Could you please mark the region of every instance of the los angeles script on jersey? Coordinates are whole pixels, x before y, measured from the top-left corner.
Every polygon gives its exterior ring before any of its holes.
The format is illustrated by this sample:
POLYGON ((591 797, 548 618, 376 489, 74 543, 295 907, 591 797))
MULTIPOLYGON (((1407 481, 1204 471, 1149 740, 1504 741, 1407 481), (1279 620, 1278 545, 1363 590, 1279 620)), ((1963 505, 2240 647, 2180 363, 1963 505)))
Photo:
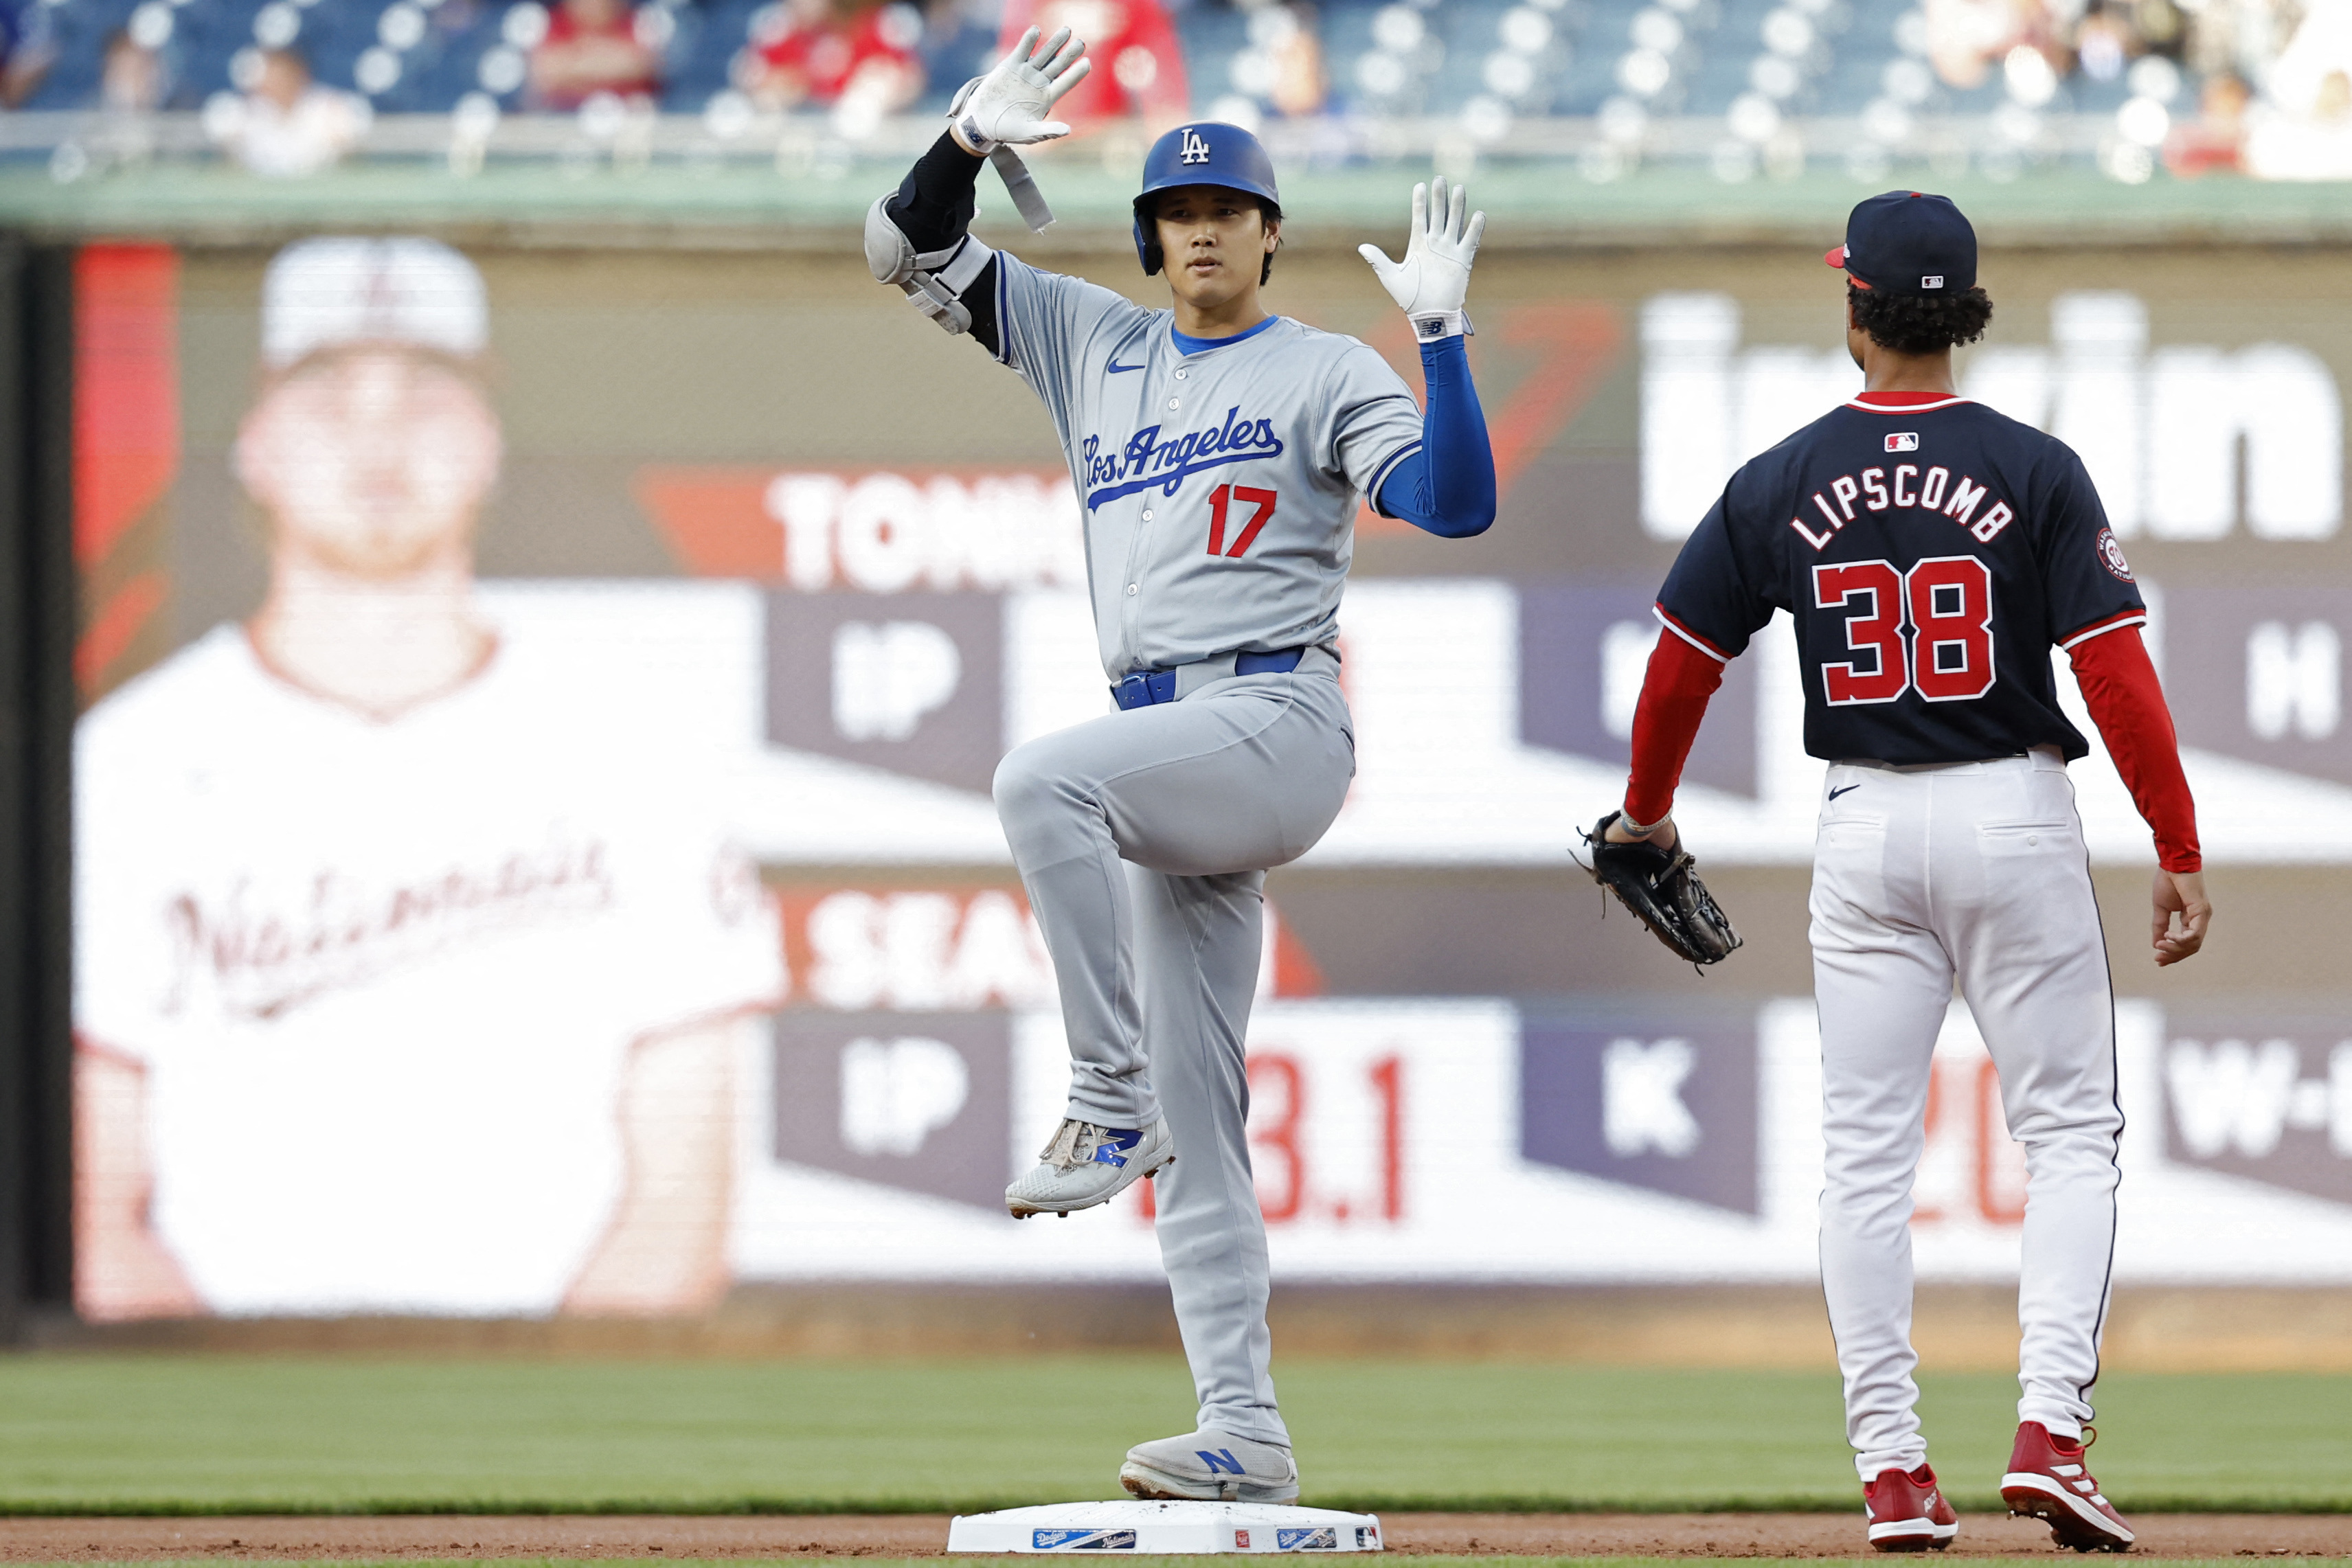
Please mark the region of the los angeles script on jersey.
POLYGON ((2016 516, 2008 503, 1995 499, 1988 506, 1989 488, 1967 475, 1956 476, 1946 466, 1900 464, 1888 468, 1875 466, 1836 477, 1824 490, 1817 490, 1809 497, 1812 514, 1801 507, 1790 525, 1818 552, 1857 516, 1856 504, 1868 512, 1885 512, 1891 508, 1937 512, 1964 528, 1979 542, 1990 543, 2016 516), (1810 526, 1816 512, 1823 527, 1810 526))
POLYGON ((1163 426, 1156 424, 1138 431, 1121 446, 1105 453, 1100 436, 1088 435, 1083 442, 1082 455, 1088 491, 1085 504, 1090 509, 1105 502, 1156 486, 1171 497, 1188 475, 1224 465, 1282 455, 1286 447, 1268 419, 1243 419, 1238 405, 1229 408, 1221 425, 1162 440, 1163 426))

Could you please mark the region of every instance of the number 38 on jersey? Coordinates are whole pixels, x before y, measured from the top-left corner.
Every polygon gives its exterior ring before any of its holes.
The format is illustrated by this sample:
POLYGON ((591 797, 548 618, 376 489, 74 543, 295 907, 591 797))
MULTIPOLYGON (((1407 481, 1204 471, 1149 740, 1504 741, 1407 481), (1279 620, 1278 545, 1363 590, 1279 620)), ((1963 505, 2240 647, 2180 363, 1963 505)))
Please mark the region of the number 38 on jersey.
POLYGON ((1928 703, 1981 698, 1995 684, 1990 571, 1979 559, 1966 555, 1924 559, 1904 572, 1886 559, 1815 565, 1811 571, 1815 609, 1846 612, 1847 660, 1824 659, 1821 671, 1824 698, 1832 706, 1892 703, 1914 689, 1928 703))

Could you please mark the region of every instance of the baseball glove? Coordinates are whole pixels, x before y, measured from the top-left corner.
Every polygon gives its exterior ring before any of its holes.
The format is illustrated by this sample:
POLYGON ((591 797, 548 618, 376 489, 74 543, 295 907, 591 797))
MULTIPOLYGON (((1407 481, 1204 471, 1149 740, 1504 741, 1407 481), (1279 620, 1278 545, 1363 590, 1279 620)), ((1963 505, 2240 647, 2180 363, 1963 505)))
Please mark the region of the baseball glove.
POLYGON ((1612 811, 1582 837, 1593 856, 1589 873, 1623 903, 1669 949, 1697 966, 1717 963, 1742 945, 1726 915, 1696 873, 1694 859, 1678 844, 1671 852, 1646 841, 1618 843, 1607 841, 1605 833, 1621 814, 1612 811))

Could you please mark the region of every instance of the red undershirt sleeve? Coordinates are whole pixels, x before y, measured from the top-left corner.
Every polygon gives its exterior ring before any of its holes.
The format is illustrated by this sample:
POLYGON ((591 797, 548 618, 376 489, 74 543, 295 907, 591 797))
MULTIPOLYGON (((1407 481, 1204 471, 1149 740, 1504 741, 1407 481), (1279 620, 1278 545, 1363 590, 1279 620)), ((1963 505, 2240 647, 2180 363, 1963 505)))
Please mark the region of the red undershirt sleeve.
POLYGON ((1682 771, 1709 701, 1723 679, 1725 663, 1670 630, 1663 630, 1650 659, 1633 726, 1631 771, 1624 809, 1632 820, 1647 825, 1668 816, 1682 771))
POLYGON ((2193 801, 2180 763, 2175 728, 2156 673, 2136 626, 2125 626, 2074 644, 2069 654, 2087 707, 2111 758, 2139 811, 2153 831, 2160 865, 2167 871, 2186 873, 2202 870, 2193 801))

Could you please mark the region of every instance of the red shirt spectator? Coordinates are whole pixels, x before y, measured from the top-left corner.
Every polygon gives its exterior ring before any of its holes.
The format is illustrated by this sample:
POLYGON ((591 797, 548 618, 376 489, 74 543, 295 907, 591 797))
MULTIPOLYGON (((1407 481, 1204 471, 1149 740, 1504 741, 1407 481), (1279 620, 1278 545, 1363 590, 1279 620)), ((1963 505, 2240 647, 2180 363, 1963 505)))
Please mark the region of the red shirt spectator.
POLYGON ((659 90, 659 59, 637 38, 633 10, 625 0, 562 0, 551 11, 547 33, 531 53, 530 74, 535 104, 546 110, 574 110, 596 92, 608 91, 625 97, 650 97, 659 90))
POLYGON ((884 110, 900 108, 920 93, 926 78, 916 47, 923 33, 920 14, 906 4, 860 5, 852 0, 785 0, 782 33, 764 41, 756 38, 747 89, 763 105, 778 108, 833 104, 853 89, 874 94, 884 110))
POLYGON ((2245 83, 2232 73, 2218 72, 2208 78, 2200 93, 2200 116, 2196 120, 2177 126, 2164 146, 2164 162, 2174 175, 2188 177, 2210 172, 2234 172, 2242 171, 2251 94, 2245 83))
POLYGON ((1176 31, 1159 0, 1008 0, 1003 19, 999 52, 1011 50, 1029 26, 1038 26, 1045 37, 1066 26, 1087 42, 1093 68, 1087 78, 1056 104, 1053 115, 1080 131, 1104 120, 1138 113, 1155 130, 1172 125, 1190 112, 1190 91, 1176 31))

